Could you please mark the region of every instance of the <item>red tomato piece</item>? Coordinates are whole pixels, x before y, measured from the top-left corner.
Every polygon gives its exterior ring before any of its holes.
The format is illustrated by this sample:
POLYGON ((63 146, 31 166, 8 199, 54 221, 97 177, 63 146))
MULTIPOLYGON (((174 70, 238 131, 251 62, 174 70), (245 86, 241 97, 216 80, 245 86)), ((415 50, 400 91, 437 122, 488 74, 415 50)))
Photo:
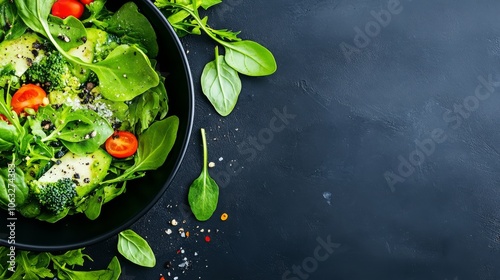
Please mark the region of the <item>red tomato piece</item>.
POLYGON ((85 5, 88 5, 92 3, 93 2, 95 1, 93 0, 80 0, 81 3, 85 5))
POLYGON ((55 16, 64 19, 70 16, 75 16, 73 17, 79 18, 81 17, 84 11, 84 5, 77 0, 58 0, 53 4, 51 12, 55 16))
POLYGON ((138 145, 138 141, 135 135, 130 132, 126 131, 116 131, 105 141, 105 148, 108 153, 112 156, 118 158, 125 158, 133 155, 137 151, 138 145))
POLYGON ((40 105, 44 105, 44 101, 47 97, 46 92, 40 87, 36 85, 32 84, 26 84, 17 90, 13 96, 11 101, 11 105, 13 109, 18 115, 23 112, 25 108, 30 108, 36 111, 40 105))

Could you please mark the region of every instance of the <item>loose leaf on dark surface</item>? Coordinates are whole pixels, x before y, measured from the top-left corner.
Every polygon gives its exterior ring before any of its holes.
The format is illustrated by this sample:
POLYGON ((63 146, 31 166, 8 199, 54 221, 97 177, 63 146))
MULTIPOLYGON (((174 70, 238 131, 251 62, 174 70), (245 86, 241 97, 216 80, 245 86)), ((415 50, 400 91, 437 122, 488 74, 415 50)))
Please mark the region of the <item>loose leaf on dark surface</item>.
POLYGON ((230 114, 236 105, 241 89, 241 81, 238 75, 238 72, 229 66, 225 61, 223 56, 218 54, 218 47, 215 48, 215 60, 207 64, 204 69, 201 78, 201 84, 202 90, 216 110, 221 116, 226 116, 230 114))
POLYGON ((123 231, 119 233, 118 238, 118 246, 117 246, 119 253, 132 262, 138 265, 146 267, 154 267, 156 264, 156 259, 154 254, 151 248, 145 239, 144 239, 132 230, 128 229, 123 231))
POLYGON ((203 146, 203 167, 200 176, 190 185, 188 196, 188 201, 192 211, 198 221, 206 221, 211 217, 217 208, 219 192, 219 188, 217 184, 210 176, 207 169, 208 163, 208 154, 206 140, 205 131, 202 127, 201 131, 203 146))
POLYGON ((224 44, 226 52, 225 55, 225 62, 233 68, 242 74, 250 76, 264 76, 273 74, 277 69, 277 64, 271 52, 266 48, 256 42, 248 40, 233 42, 225 42, 224 44))

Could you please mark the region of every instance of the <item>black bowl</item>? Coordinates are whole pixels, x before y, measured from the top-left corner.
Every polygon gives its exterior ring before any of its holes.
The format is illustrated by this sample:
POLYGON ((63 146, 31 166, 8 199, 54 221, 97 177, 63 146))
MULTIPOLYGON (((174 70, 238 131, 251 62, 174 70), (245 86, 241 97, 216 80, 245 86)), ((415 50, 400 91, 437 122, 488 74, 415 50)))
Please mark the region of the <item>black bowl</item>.
MULTIPOLYGON (((0 245, 11 246, 8 239, 12 235, 15 239, 15 247, 21 249, 39 251, 47 251, 66 250, 84 247, 114 236, 128 227, 142 216, 157 202, 169 185, 178 169, 186 151, 191 132, 194 113, 194 99, 192 79, 186 56, 181 44, 174 31, 165 18, 149 0, 134 0, 141 12, 150 20, 156 31, 160 48, 158 63, 161 72, 167 75, 166 85, 170 104, 169 115, 177 115, 180 121, 177 139, 164 165, 156 171, 148 171, 145 177, 128 183, 126 192, 104 206, 98 219, 91 221, 82 214, 69 216, 53 224, 32 219, 25 218, 18 214, 15 223, 15 230, 11 232, 7 226, 10 222, 6 211, 0 211, 0 223, 5 223, 0 228, 0 245)), ((108 0, 107 7, 111 10, 117 10, 124 2, 116 0, 108 0)))

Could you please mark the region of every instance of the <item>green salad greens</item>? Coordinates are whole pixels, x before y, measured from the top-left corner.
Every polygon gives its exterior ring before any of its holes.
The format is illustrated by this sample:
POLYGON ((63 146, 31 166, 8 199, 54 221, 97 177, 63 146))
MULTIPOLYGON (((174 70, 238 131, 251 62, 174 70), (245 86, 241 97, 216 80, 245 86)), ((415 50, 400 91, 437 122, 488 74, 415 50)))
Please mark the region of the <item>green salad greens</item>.
POLYGON ((127 181, 144 176, 146 171, 156 169, 163 164, 176 139, 179 122, 177 116, 168 116, 168 99, 164 84, 165 80, 155 68, 158 49, 155 33, 147 18, 138 11, 138 7, 132 2, 125 3, 114 13, 105 8, 105 0, 96 0, 85 6, 85 11, 80 18, 70 16, 63 19, 52 15, 51 10, 55 0, 0 0, 0 132, 0 207, 11 210, 13 206, 24 216, 54 223, 68 215, 83 213, 90 219, 97 219, 103 205, 124 192, 127 181))

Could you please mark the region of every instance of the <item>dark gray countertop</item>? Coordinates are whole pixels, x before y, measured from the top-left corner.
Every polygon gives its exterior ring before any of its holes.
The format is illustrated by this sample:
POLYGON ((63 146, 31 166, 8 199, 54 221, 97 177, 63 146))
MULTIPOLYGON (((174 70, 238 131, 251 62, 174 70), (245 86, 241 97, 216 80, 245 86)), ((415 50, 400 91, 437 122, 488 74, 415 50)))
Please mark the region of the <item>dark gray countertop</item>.
MULTIPOLYGON (((477 1, 447 0, 436 1, 358 0, 354 1, 318 0, 305 1, 226 0, 207 13, 213 27, 242 30, 241 37, 256 40, 274 52, 279 69, 273 76, 258 78, 243 77, 243 88, 236 110, 226 118, 218 116, 201 92, 198 80, 205 63, 212 59, 214 44, 206 38, 193 36, 182 39, 194 75, 197 99, 193 137, 179 172, 164 196, 149 213, 131 227, 148 239, 157 255, 158 265, 153 269, 140 268, 121 258, 124 279, 158 279, 160 273, 181 279, 345 279, 424 280, 500 279, 498 261, 500 257, 500 87, 500 2, 492 0, 477 1), (186 209, 188 185, 199 175, 201 163, 201 141, 198 131, 203 127, 208 131, 209 159, 217 164, 210 171, 221 187, 219 206, 214 217, 206 223, 197 222, 186 209), (185 256, 191 262, 188 271, 178 267, 185 256), (181 227, 190 232, 190 238, 182 238, 177 231, 181 227), (230 218, 223 223, 218 217, 225 211, 230 218), (177 227, 168 224, 172 219, 181 221, 177 227), (163 267, 170 260, 175 270, 163 267), (210 235, 211 243, 204 242, 205 235, 210 235), (167 229, 175 231, 168 236, 167 229)), ((93 268, 102 268, 116 253, 116 237, 87 248, 87 253, 94 258, 93 268)))

